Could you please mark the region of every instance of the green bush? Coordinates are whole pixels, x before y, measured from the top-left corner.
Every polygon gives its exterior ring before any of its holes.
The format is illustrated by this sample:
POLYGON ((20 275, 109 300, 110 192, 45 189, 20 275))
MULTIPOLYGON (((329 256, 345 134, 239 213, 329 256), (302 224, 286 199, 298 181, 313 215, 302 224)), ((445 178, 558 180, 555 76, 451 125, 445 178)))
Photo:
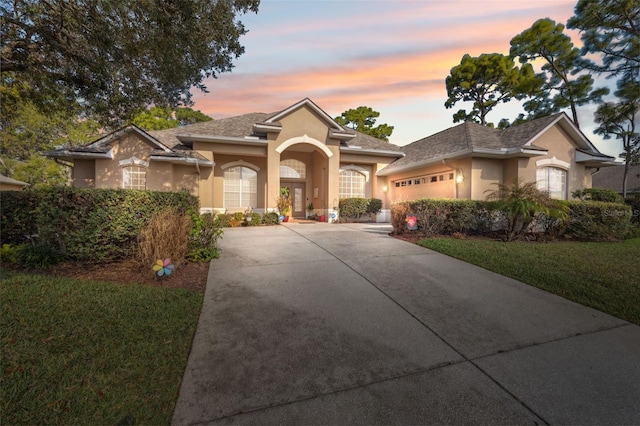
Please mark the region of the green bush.
POLYGON ((352 198, 343 198, 339 200, 339 209, 341 221, 355 220, 359 221, 361 216, 367 214, 375 214, 379 213, 382 207, 382 202, 380 199, 372 198, 370 199, 358 197, 352 198))
POLYGON ((624 204, 590 201, 567 201, 569 212, 569 222, 564 232, 568 237, 584 240, 602 241, 611 240, 621 240, 629 237, 632 230, 631 219, 632 214, 630 206, 624 204))
POLYGON ((631 207, 631 220, 636 226, 640 227, 640 194, 636 194, 635 196, 626 200, 625 203, 631 207))
POLYGON ((19 265, 26 268, 47 268, 60 262, 65 258, 57 247, 45 242, 37 242, 32 244, 24 244, 17 247, 16 254, 16 260, 19 265))
MULTIPOLYGON (((422 199, 395 203, 391 207, 391 219, 395 234, 402 234, 408 232, 406 224, 407 214, 415 214, 418 221, 418 232, 427 236, 438 234, 443 235, 451 235, 455 233, 491 235, 508 229, 506 213, 499 209, 500 205, 489 201, 422 199)), ((586 201, 574 201, 552 200, 543 212, 536 213, 535 218, 529 225, 528 235, 555 237, 563 236, 584 240, 618 240, 632 237, 635 228, 630 221, 634 214, 630 207, 622 204, 586 201)))
POLYGON ((196 262, 207 262, 214 258, 218 258, 220 253, 218 244, 218 240, 222 237, 223 232, 217 217, 210 213, 199 215, 194 211, 191 212, 192 224, 192 228, 189 235, 189 240, 188 249, 186 257, 189 261, 196 262))
POLYGON ((406 214, 415 214, 418 222, 418 232, 428 236, 437 234, 446 235, 456 233, 473 234, 482 233, 490 229, 492 221, 490 203, 482 201, 466 200, 431 199, 422 199, 418 200, 396 203, 392 204, 391 213, 392 223, 395 233, 401 233, 406 232, 406 214))
POLYGON ((249 217, 252 219, 246 221, 247 226, 257 226, 262 224, 262 217, 259 213, 255 212, 252 212, 249 217))
POLYGON ((231 227, 231 222, 233 219, 233 215, 224 213, 226 214, 219 214, 215 216, 215 221, 217 226, 223 228, 227 227, 231 227))
POLYGON ((262 219, 262 223, 266 225, 275 225, 279 224, 279 217, 278 213, 274 212, 268 212, 263 215, 262 219))
POLYGON ((371 214, 377 214, 381 211, 382 207, 382 200, 375 198, 371 198, 369 201, 366 211, 366 213, 371 214))
POLYGON ((1 248, 0 249, 0 262, 10 263, 14 263, 17 261, 16 256, 17 248, 13 246, 10 244, 2 244, 1 248))
POLYGON ((577 190, 572 193, 572 197, 579 199, 583 201, 596 201, 616 203, 624 203, 624 199, 614 190, 610 189, 594 188, 585 188, 583 189, 577 190))
POLYGON ((137 236, 142 226, 148 223, 155 214, 167 207, 175 207, 181 212, 185 212, 189 209, 199 209, 197 198, 185 192, 161 192, 115 189, 100 189, 57 187, 49 187, 25 191, 3 192, 0 207, 0 236, 2 243, 15 244, 24 244, 36 235, 39 242, 58 247, 64 256, 72 260, 99 262, 107 262, 134 255, 137 249, 137 236))

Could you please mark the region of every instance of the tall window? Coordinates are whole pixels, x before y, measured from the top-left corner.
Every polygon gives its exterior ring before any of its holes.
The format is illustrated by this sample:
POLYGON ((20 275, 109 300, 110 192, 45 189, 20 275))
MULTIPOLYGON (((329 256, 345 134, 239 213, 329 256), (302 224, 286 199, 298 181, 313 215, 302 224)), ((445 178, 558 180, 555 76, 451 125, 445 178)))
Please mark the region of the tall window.
POLYGON ((292 159, 289 159, 280 161, 280 178, 300 178, 304 179, 306 176, 306 164, 298 160, 292 159))
POLYGON ((354 170, 342 170, 339 175, 339 198, 365 197, 365 188, 366 178, 364 174, 354 170))
POLYGON ((548 192, 551 198, 560 199, 566 199, 567 195, 566 196, 567 189, 566 185, 567 175, 567 171, 563 169, 555 167, 543 167, 537 169, 537 186, 539 190, 548 192))
POLYGON ((146 189, 146 168, 133 165, 135 166, 128 166, 123 168, 123 189, 135 189, 142 190, 146 189))
POLYGON ((224 171, 224 208, 239 208, 256 207, 257 203, 257 172, 247 167, 236 166, 229 168, 224 171))

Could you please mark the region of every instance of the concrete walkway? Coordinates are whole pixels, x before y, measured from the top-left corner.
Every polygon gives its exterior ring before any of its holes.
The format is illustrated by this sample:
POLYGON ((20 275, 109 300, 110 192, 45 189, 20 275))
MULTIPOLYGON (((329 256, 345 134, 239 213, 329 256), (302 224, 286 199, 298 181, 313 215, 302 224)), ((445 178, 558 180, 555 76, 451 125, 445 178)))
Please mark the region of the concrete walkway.
POLYGON ((174 425, 212 424, 640 424, 640 327, 502 276, 386 235, 390 229, 374 224, 351 224, 294 223, 281 226, 225 229, 221 258, 212 262, 202 312, 173 418, 174 425))

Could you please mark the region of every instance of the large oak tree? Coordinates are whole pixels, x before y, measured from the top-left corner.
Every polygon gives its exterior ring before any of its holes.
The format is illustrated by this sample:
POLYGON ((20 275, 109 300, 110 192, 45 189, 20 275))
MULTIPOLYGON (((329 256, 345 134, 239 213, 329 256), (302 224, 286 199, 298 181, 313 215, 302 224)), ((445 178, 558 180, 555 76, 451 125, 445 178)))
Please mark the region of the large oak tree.
POLYGON ((15 0, 0 2, 1 58, 4 83, 11 84, 11 75, 31 89, 29 97, 40 110, 55 110, 78 103, 86 114, 98 116, 104 124, 120 125, 136 112, 150 105, 174 107, 191 104, 191 91, 193 87, 206 90, 203 80, 233 69, 233 60, 245 51, 238 39, 247 31, 237 16, 251 11, 257 12, 259 0, 15 0))

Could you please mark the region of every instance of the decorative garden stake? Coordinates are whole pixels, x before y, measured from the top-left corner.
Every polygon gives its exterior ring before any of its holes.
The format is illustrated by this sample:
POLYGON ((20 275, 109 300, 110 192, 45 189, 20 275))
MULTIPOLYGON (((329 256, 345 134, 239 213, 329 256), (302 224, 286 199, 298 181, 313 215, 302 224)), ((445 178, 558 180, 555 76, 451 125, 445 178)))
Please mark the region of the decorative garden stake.
POLYGON ((154 264, 152 268, 156 273, 158 277, 167 276, 169 276, 174 268, 175 267, 171 262, 169 258, 167 258, 163 260, 157 260, 155 264, 154 264))

